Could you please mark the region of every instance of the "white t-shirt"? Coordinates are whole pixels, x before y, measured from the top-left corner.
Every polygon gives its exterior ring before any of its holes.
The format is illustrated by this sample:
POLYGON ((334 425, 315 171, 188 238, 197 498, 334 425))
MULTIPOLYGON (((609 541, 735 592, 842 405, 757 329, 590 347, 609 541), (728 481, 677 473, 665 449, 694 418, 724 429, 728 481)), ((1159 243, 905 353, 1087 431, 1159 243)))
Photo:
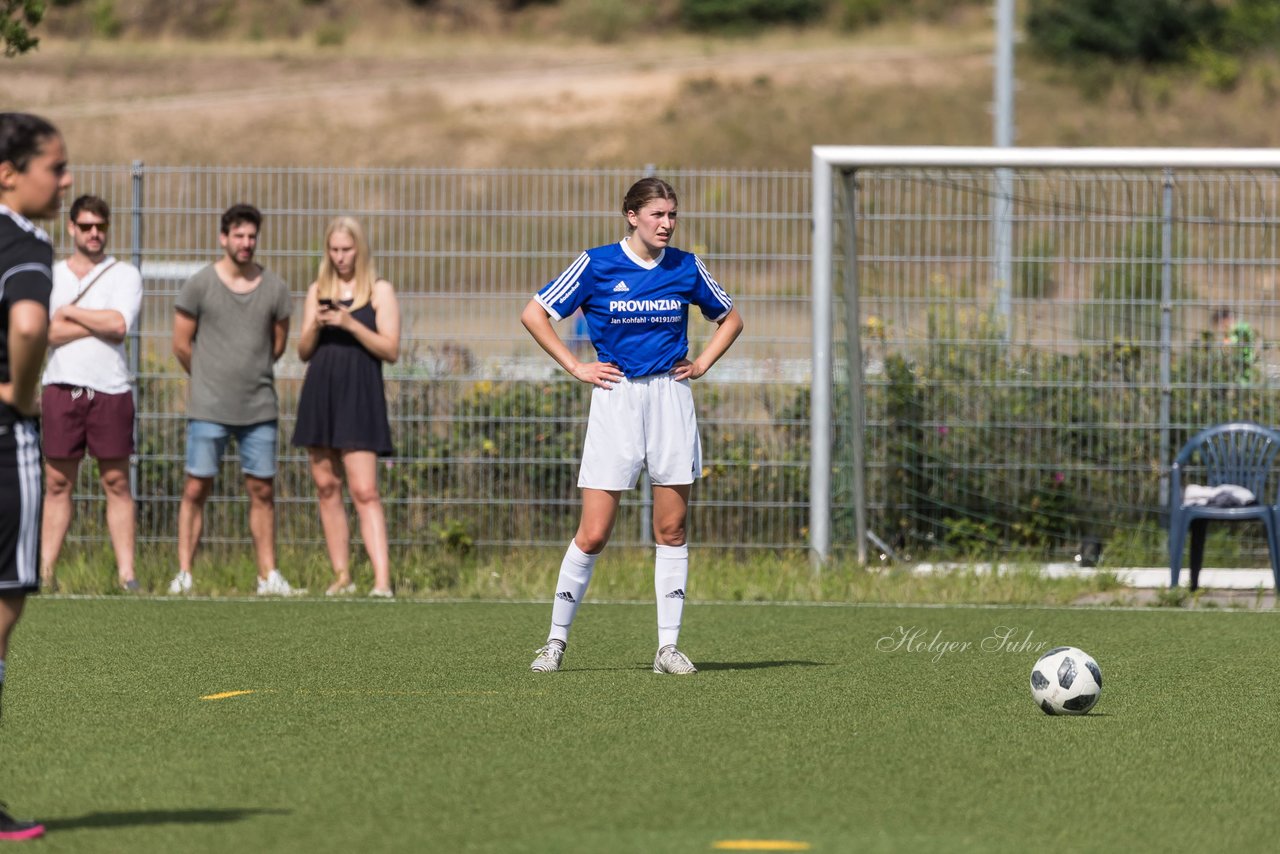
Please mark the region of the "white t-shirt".
MULTIPOLYGON (((106 309, 115 310, 123 316, 127 331, 132 329, 139 314, 143 290, 141 275, 134 266, 108 256, 83 279, 77 278, 65 260, 54 265, 52 293, 50 299, 50 316, 60 308, 71 303, 88 285, 92 287, 76 305, 81 308, 99 310, 106 309)), ((42 379, 42 384, 65 384, 88 388, 104 393, 115 394, 131 391, 131 382, 124 343, 112 344, 91 335, 52 349, 42 379)))

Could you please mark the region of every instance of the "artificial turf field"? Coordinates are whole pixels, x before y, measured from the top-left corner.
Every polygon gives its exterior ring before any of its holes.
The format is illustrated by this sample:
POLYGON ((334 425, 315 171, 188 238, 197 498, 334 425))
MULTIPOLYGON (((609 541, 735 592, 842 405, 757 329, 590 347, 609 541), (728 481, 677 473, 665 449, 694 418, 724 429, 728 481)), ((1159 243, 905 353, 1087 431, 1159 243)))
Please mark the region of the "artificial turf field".
POLYGON ((588 603, 581 611, 562 673, 536 676, 526 670, 550 616, 545 604, 127 599, 76 600, 33 598, 11 649, 0 736, 0 795, 17 815, 41 817, 50 830, 34 851, 225 852, 289 851, 702 852, 740 840, 791 841, 815 851, 1275 851, 1279 837, 1280 614, 1224 611, 714 605, 690 603, 681 644, 702 670, 692 678, 652 674, 653 606, 588 603), (1078 645, 1097 657, 1104 674, 1104 695, 1092 714, 1078 718, 1046 717, 1033 705, 1026 682, 1038 653, 1058 643, 1078 645), (1016 627, 1001 650, 1001 627, 1016 627))

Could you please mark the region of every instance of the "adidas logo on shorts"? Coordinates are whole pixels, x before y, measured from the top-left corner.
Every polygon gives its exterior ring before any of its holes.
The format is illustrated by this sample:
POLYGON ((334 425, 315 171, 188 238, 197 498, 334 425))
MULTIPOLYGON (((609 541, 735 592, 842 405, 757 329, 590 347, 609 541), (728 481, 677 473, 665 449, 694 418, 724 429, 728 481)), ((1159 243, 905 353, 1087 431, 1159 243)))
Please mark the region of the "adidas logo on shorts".
POLYGON ((574 603, 576 601, 571 593, 567 591, 562 591, 557 594, 556 598, 570 603, 574 603))
POLYGON ((683 589, 677 589, 667 594, 666 594, 665 598, 669 598, 685 600, 685 593, 683 589))
POLYGON ((620 292, 626 292, 630 290, 624 281, 620 281, 613 287, 613 292, 617 293, 620 292))

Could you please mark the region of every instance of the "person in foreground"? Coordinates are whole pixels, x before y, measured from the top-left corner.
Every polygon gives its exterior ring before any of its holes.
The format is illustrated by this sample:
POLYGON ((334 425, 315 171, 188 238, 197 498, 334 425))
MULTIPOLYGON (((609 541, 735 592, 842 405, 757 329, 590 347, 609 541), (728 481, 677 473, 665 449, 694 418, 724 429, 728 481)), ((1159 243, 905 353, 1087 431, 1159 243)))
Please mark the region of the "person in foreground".
MULTIPOLYGON (((27 596, 39 589, 41 495, 39 418, 40 372, 48 341, 53 252, 48 235, 30 220, 55 217, 71 180, 64 141, 55 126, 38 117, 21 113, 0 113, 0 724, 2 717, 7 653, 14 628, 21 617, 27 596)), ((39 837, 45 832, 42 824, 14 819, 0 802, 0 840, 19 841, 39 837)))
POLYGON ((541 289, 524 309, 521 320, 538 344, 570 374, 593 388, 578 484, 583 493, 580 525, 564 556, 557 581, 549 637, 532 662, 531 671, 542 673, 560 670, 574 616, 585 595, 596 561, 609 540, 617 515, 622 491, 634 488, 641 470, 647 470, 653 485, 653 531, 656 543, 655 576, 659 646, 652 667, 656 673, 693 674, 697 669, 677 646, 688 579, 687 515, 692 483, 701 473, 701 448, 690 382, 704 375, 738 338, 744 324, 728 293, 713 279, 699 258, 669 245, 677 220, 677 195, 670 185, 658 178, 644 178, 628 189, 622 208, 630 232, 621 242, 584 251, 564 273, 541 289), (581 363, 556 333, 551 321, 567 318, 581 308, 599 361, 581 363), (690 305, 718 325, 703 351, 692 362, 688 358, 687 322, 690 305))
POLYGON ((367 241, 357 220, 342 216, 331 222, 326 232, 325 251, 317 279, 307 291, 297 355, 308 367, 300 395, 293 446, 306 447, 316 488, 321 522, 335 577, 325 595, 349 595, 356 590, 350 574, 349 529, 342 494, 344 473, 374 574, 373 598, 392 598, 386 521, 377 486, 377 457, 393 454, 381 366, 398 360, 400 340, 400 315, 393 285, 375 274, 367 241))

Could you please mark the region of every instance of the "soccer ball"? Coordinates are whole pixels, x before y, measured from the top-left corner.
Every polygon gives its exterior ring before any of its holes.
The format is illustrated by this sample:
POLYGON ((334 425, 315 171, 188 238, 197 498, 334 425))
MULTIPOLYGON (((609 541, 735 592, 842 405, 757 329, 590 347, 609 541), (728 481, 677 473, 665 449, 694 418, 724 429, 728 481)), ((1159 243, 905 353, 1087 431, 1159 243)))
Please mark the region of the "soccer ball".
POLYGON ((1099 666, 1091 656, 1076 647, 1057 647, 1046 652, 1033 666, 1030 681, 1031 692, 1034 700, 1047 715, 1083 715, 1090 711, 1098 701, 1102 687, 1102 676, 1099 666))

